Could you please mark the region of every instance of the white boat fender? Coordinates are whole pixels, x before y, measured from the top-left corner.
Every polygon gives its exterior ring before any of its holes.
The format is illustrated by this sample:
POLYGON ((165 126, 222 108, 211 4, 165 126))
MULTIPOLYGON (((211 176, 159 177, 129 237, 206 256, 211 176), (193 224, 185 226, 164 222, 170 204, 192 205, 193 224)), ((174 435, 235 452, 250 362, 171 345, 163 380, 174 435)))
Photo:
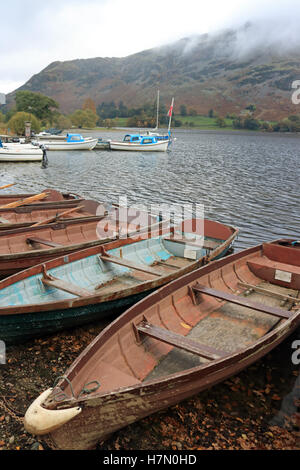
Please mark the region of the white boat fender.
POLYGON ((30 406, 26 412, 24 418, 24 426, 27 431, 35 435, 42 435, 47 434, 59 428, 81 413, 82 409, 80 407, 76 407, 60 410, 50 410, 46 409, 41 406, 51 393, 53 389, 51 388, 42 393, 30 406))

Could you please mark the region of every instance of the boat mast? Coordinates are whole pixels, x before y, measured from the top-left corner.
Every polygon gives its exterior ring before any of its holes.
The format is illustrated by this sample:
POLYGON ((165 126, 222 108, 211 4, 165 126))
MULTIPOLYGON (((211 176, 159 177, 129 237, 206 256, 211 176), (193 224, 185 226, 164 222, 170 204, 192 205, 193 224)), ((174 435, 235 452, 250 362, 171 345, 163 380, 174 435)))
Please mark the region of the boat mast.
POLYGON ((168 131, 169 137, 170 135, 171 122, 173 109, 174 102, 174 98, 173 96, 170 108, 168 113, 169 117, 169 122, 168 131))
POLYGON ((158 130, 159 122, 159 91, 158 89, 157 96, 157 113, 156 122, 156 126, 154 130, 158 130))

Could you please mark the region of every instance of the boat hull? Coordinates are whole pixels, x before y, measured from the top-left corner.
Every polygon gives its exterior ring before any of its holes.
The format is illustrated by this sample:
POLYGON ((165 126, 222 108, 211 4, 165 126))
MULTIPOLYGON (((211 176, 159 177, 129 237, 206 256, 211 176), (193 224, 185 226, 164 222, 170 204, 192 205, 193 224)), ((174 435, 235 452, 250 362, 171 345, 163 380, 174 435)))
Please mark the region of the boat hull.
MULTIPOLYGON (((42 191, 48 193, 48 196, 44 199, 42 203, 38 204, 45 206, 45 203, 55 201, 55 202, 59 201, 64 202, 72 202, 76 203, 76 200, 82 201, 82 197, 76 194, 66 193, 62 193, 56 190, 46 188, 42 191)), ((35 193, 21 193, 17 194, 13 193, 0 194, 0 206, 24 199, 26 198, 35 196, 35 193)), ((24 210, 25 206, 22 206, 24 210)), ((18 209, 20 210, 20 206, 18 209)))
POLYGON ((24 162, 41 161, 43 158, 43 151, 39 148, 35 149, 35 148, 22 147, 22 145, 17 148, 10 147, 4 148, 0 148, 0 161, 5 162, 5 161, 12 162, 24 162))
POLYGON ((90 140, 86 140, 83 142, 63 142, 47 141, 43 142, 43 144, 46 148, 48 150, 90 150, 94 149, 97 144, 97 139, 88 139, 90 140))
POLYGON ((2 316, 1 318, 0 337, 7 345, 18 344, 39 337, 56 333, 60 331, 81 326, 108 318, 113 318, 121 314, 124 310, 140 300, 152 291, 149 291, 130 295, 127 297, 100 303, 92 303, 81 307, 64 309, 58 308, 54 310, 23 314, 2 316))
POLYGON ((111 141, 110 146, 111 150, 137 151, 141 152, 142 151, 147 151, 151 152, 156 151, 163 151, 163 152, 167 150, 169 142, 167 141, 161 141, 149 144, 142 144, 144 145, 134 143, 122 142, 111 141))

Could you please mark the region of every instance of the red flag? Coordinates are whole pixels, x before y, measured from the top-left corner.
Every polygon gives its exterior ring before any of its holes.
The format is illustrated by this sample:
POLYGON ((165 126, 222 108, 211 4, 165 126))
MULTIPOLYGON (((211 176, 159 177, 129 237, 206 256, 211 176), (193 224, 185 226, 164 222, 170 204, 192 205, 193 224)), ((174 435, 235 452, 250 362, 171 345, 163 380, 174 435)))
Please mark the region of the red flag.
POLYGON ((169 118, 172 114, 173 109, 173 105, 171 105, 169 110, 168 113, 169 118))

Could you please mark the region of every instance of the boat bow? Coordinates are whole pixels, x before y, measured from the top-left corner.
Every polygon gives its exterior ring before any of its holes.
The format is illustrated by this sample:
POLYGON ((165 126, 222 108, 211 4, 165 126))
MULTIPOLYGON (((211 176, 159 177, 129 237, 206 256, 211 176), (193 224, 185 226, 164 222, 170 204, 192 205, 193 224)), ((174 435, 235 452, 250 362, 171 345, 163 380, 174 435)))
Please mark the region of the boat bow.
POLYGON ((50 388, 43 392, 31 405, 28 409, 24 417, 24 426, 27 431, 35 435, 44 435, 59 428, 81 413, 82 409, 80 407, 76 407, 60 410, 50 410, 43 407, 42 405, 54 389, 50 388))

